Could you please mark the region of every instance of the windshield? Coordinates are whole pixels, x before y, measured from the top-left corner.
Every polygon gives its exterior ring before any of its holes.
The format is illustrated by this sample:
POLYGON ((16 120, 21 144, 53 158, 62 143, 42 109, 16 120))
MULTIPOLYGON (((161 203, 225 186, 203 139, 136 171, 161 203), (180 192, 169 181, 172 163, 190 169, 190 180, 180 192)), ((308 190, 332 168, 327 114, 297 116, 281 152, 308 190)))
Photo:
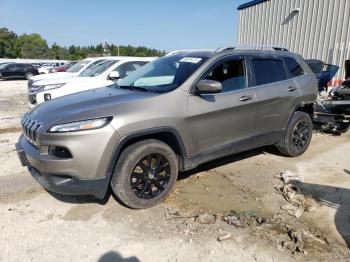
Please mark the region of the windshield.
POLYGON ((116 60, 105 60, 101 62, 90 68, 85 70, 81 73, 78 75, 81 77, 92 77, 100 75, 113 65, 119 61, 116 60))
POLYGON ((122 88, 141 88, 146 91, 163 92, 168 92, 177 88, 201 66, 207 59, 207 57, 191 57, 180 54, 169 56, 160 58, 142 67, 122 80, 117 84, 122 88))
POLYGON ((91 60, 83 60, 70 67, 67 71, 68 72, 75 73, 79 71, 88 64, 91 60))
POLYGON ((322 72, 323 67, 324 63, 322 61, 312 60, 306 60, 306 62, 309 66, 311 70, 312 70, 314 74, 318 74, 322 72))

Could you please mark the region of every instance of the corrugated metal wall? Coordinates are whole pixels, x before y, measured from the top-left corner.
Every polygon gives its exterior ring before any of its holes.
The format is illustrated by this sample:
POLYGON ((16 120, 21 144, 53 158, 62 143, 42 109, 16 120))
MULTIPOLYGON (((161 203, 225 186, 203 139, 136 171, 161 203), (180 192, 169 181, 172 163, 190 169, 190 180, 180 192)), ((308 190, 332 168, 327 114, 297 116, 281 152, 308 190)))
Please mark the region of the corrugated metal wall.
POLYGON ((350 0, 271 0, 247 8, 239 11, 238 45, 272 45, 284 47, 293 52, 299 53, 306 59, 314 58, 322 60, 328 63, 339 65, 341 68, 336 77, 338 79, 343 79, 345 74, 344 67, 345 60, 350 59, 350 0))

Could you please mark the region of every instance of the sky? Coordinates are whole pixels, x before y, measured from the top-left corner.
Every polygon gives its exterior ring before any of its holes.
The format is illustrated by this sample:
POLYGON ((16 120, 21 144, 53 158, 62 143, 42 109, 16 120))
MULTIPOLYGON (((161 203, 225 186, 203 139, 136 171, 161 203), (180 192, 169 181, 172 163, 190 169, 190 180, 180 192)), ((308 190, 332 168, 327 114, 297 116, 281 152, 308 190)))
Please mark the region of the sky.
POLYGON ((249 0, 138 0, 101 0, 97 1, 79 0, 0 0, 0 27, 5 27, 19 34, 26 33, 38 33, 47 40, 49 45, 55 42, 63 46, 76 45, 95 45, 106 41, 110 44, 144 46, 168 51, 182 49, 209 48, 216 48, 227 45, 231 46, 236 44, 238 24, 237 16, 238 16, 237 6, 249 0))

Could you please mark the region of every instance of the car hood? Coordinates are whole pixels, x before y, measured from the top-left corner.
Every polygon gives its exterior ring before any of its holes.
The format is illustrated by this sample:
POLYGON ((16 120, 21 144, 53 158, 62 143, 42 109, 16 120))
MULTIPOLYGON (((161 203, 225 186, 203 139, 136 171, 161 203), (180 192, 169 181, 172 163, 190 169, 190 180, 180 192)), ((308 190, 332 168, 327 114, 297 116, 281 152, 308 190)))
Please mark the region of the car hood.
POLYGON ((37 82, 37 81, 50 80, 55 80, 64 78, 68 78, 76 76, 76 73, 64 72, 56 72, 58 73, 44 74, 38 75, 31 77, 31 80, 37 82))
POLYGON ((124 104, 128 103, 137 102, 140 100, 160 95, 159 93, 154 93, 138 91, 134 91, 127 89, 121 89, 116 86, 110 86, 112 87, 107 87, 95 89, 58 98, 44 103, 37 106, 27 113, 31 117, 45 126, 61 123, 65 123, 75 121, 100 117, 111 116, 117 114, 118 108, 124 104))
POLYGON ((77 83, 86 82, 90 81, 94 79, 93 77, 81 77, 75 76, 77 77, 72 77, 64 78, 66 77, 61 78, 47 79, 40 80, 35 82, 35 85, 38 86, 44 86, 49 85, 60 84, 65 83, 63 84, 73 83, 77 83))

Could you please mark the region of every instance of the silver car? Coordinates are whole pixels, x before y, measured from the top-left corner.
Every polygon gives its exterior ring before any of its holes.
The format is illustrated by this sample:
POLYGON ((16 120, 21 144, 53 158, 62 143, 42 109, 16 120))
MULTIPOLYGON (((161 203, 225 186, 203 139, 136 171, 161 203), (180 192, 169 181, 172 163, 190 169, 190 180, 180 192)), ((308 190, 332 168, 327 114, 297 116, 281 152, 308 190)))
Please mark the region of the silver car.
POLYGON ((311 140, 313 107, 317 92, 317 82, 313 73, 300 56, 284 50, 248 50, 231 48, 214 51, 181 51, 155 60, 131 74, 116 85, 71 95, 46 102, 24 115, 22 120, 23 132, 16 147, 20 160, 43 187, 56 193, 88 195, 104 198, 109 185, 119 200, 129 207, 139 209, 153 206, 164 200, 172 190, 179 172, 191 169, 207 161, 250 149, 267 145, 276 145, 282 154, 295 157, 305 152, 311 140))

